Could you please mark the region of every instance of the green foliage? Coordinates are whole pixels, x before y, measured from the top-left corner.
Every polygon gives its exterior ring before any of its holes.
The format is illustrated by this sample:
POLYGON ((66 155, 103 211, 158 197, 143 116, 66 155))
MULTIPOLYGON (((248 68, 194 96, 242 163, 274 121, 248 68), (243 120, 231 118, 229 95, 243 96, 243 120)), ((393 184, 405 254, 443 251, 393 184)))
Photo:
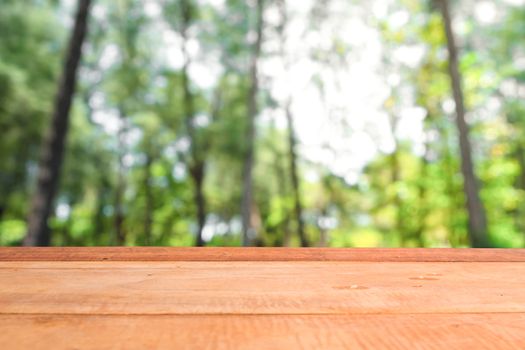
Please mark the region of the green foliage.
MULTIPOLYGON (((121 208, 127 245, 193 245, 197 227, 194 165, 202 161, 207 219, 204 234, 208 246, 240 245, 240 211, 243 159, 251 73, 249 69, 254 16, 249 5, 241 1, 210 2, 189 0, 143 1, 137 0, 95 1, 70 122, 59 194, 50 223, 54 245, 116 245, 118 188, 123 187, 121 208), (201 83, 209 77, 214 83, 201 83)), ((356 166, 357 178, 352 180, 315 152, 326 155, 324 145, 311 146, 298 136, 299 188, 306 234, 313 244, 340 247, 417 247, 468 247, 467 220, 457 133, 450 105, 451 95, 443 20, 428 0, 402 0, 391 2, 384 17, 357 21, 379 37, 380 74, 385 73, 383 112, 390 122, 385 127, 395 146, 375 153, 362 169, 356 166), (399 136, 406 107, 417 107, 425 113, 419 146, 399 136), (413 66, 396 59, 396 48, 421 47, 423 55, 413 66), (410 19, 398 26, 390 17, 406 11, 410 19), (389 73, 398 73, 400 82, 387 82, 389 73)), ((464 97, 471 129, 471 141, 483 202, 487 210, 491 243, 497 247, 522 247, 525 243, 525 78, 524 63, 525 9, 501 3, 495 23, 477 23, 458 3, 453 1, 454 17, 459 19, 458 45, 464 97)), ((276 96, 273 79, 300 64, 314 67, 305 80, 326 106, 325 123, 334 121, 341 105, 327 106, 345 81, 330 85, 329 76, 347 73, 358 60, 362 48, 352 40, 360 35, 329 27, 341 18, 331 1, 318 1, 304 13, 288 11, 288 36, 295 36, 301 47, 289 54, 279 49, 283 27, 277 2, 268 1, 259 71, 259 101, 254 177, 254 219, 259 233, 257 244, 270 246, 299 245, 290 159, 288 126, 280 121, 289 96, 276 96), (281 59, 292 67, 280 72, 281 59)), ((20 245, 23 239, 42 138, 47 131, 59 77, 61 60, 71 27, 63 15, 72 9, 66 1, 8 1, 0 3, 0 245, 20 245)), ((339 124, 350 142, 357 133, 352 123, 368 126, 372 118, 355 112, 339 124)), ((340 8, 364 13, 365 4, 349 2, 340 8)), ((309 119, 293 115, 295 125, 300 130, 309 119)), ((345 159, 343 149, 331 149, 335 159, 345 159)))

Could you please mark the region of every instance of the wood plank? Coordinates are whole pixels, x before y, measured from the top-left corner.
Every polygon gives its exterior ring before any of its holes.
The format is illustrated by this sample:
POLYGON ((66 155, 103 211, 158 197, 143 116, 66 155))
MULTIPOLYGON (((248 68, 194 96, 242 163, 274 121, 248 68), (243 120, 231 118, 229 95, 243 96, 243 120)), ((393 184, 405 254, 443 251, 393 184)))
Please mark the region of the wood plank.
POLYGON ((309 316, 304 315, 258 316, 77 316, 66 315, 0 315, 0 348, 5 349, 116 349, 333 349, 469 349, 522 349, 525 343, 525 313, 513 314, 485 314, 437 315, 433 314, 411 315, 309 316))
POLYGON ((465 262, 469 261, 486 262, 525 262, 525 249, 451 249, 447 248, 375 249, 359 248, 355 249, 335 248, 222 248, 210 247, 206 248, 148 247, 36 247, 32 248, 12 247, 2 247, 0 251, 0 261, 125 261, 365 261, 436 262, 465 262))
POLYGON ((295 262, 42 262, 0 262, 0 313, 63 314, 98 314, 102 315, 121 314, 173 314, 178 315, 209 314, 373 314, 515 312, 525 312, 525 263, 475 263, 345 262, 295 262))

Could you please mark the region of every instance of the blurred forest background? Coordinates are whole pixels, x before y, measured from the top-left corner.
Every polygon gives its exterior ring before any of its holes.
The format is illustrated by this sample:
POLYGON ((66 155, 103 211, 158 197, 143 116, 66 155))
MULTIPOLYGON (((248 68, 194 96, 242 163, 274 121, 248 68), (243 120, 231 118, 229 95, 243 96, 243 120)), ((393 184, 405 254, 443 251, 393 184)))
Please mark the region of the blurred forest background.
POLYGON ((368 247, 524 247, 525 238, 525 5, 523 0, 308 0, 0 0, 0 245, 226 245, 368 247))

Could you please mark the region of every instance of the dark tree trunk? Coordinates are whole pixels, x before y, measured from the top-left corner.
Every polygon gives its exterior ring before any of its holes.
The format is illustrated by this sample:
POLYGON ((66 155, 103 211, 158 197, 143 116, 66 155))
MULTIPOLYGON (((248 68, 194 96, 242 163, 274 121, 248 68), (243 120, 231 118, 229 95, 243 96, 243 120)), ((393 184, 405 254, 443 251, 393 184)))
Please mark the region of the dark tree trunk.
POLYGON ((194 198, 196 206, 197 212, 197 218, 198 230, 195 243, 196 246, 204 246, 204 241, 202 237, 202 232, 204 228, 206 220, 205 200, 204 189, 203 187, 204 183, 204 177, 205 171, 203 162, 199 162, 192 166, 190 171, 194 184, 194 198))
POLYGON ((243 188, 241 205, 242 227, 242 240, 243 246, 250 246, 257 233, 251 220, 252 216, 252 209, 254 200, 253 195, 253 177, 254 155, 254 148, 256 132, 255 131, 255 121, 258 110, 257 105, 258 83, 258 71, 257 67, 261 49, 263 21, 263 0, 257 0, 256 14, 257 18, 256 29, 256 36, 250 64, 250 76, 251 84, 248 93, 248 99, 247 103, 248 109, 247 122, 244 139, 246 143, 246 147, 244 151, 243 170, 243 188))
POLYGON ((459 140, 461 155, 461 168, 464 180, 464 189, 468 214, 468 227, 470 240, 472 247, 489 247, 490 243, 488 237, 486 213, 482 202, 479 195, 479 185, 474 170, 471 147, 469 137, 469 128, 465 118, 465 111, 461 83, 461 77, 458 66, 458 55, 451 23, 451 19, 447 0, 439 0, 438 2, 442 14, 447 40, 447 44, 449 56, 449 63, 448 65, 456 111, 456 120, 459 136, 459 140))
POLYGON ((106 199, 108 188, 102 185, 98 188, 97 197, 97 203, 95 212, 92 220, 93 226, 93 238, 96 245, 101 245, 101 242, 99 242, 99 237, 104 236, 103 234, 105 230, 104 219, 104 209, 106 204, 106 199))
POLYGON ((297 166, 296 141, 294 124, 290 109, 290 104, 288 103, 285 110, 288 126, 288 140, 289 152, 290 170, 290 174, 294 199, 294 210, 297 223, 297 228, 300 241, 302 247, 307 247, 310 245, 305 233, 303 217, 303 208, 301 198, 301 192, 297 166))
POLYGON ((28 221, 28 231, 23 243, 27 246, 46 246, 50 244, 51 237, 47 221, 52 211, 55 196, 57 191, 69 121, 69 114, 76 83, 77 71, 81 58, 81 50, 87 30, 87 23, 89 12, 90 0, 79 0, 74 28, 69 42, 67 54, 57 95, 55 101, 50 130, 42 146, 42 151, 39 166, 36 190, 33 196, 28 221))
POLYGON ((152 241, 153 207, 154 208, 152 188, 151 187, 151 180, 152 176, 151 173, 151 169, 153 161, 153 157, 147 151, 146 156, 145 172, 144 181, 145 201, 144 224, 144 241, 145 245, 151 245, 152 241))
POLYGON ((203 151, 198 141, 195 128, 193 124, 193 120, 195 112, 194 101, 194 96, 191 90, 188 73, 191 62, 189 55, 186 50, 185 44, 187 40, 187 30, 192 20, 192 10, 191 5, 188 0, 183 0, 181 4, 182 18, 182 24, 181 35, 183 39, 183 46, 182 50, 185 58, 182 70, 182 79, 184 98, 184 105, 185 123, 188 135, 190 139, 190 158, 186 161, 193 184, 194 190, 194 198, 196 210, 197 230, 195 242, 195 246, 204 246, 204 242, 202 235, 206 219, 206 207, 204 191, 205 163, 203 159, 203 151))
MULTIPOLYGON (((292 187, 294 202, 294 213, 297 225, 297 231, 301 244, 301 246, 306 247, 310 245, 305 232, 303 216, 303 208, 301 198, 301 192, 299 176, 297 166, 297 152, 296 154, 297 143, 293 118, 290 108, 291 104, 291 99, 289 96, 288 99, 283 106, 287 120, 288 126, 288 139, 289 173, 292 187)), ((288 15, 286 3, 286 0, 280 0, 278 3, 281 17, 281 21, 279 30, 280 34, 280 54, 284 57, 286 57, 286 47, 287 37, 286 32, 288 21, 288 15)), ((290 242, 290 232, 288 232, 288 221, 287 224, 284 242, 287 247, 290 242)), ((289 69, 290 65, 289 62, 285 61, 285 69, 289 69)))
POLYGON ((125 170, 124 159, 126 151, 125 150, 125 141, 124 139, 127 133, 127 129, 125 117, 121 109, 120 112, 120 119, 122 124, 119 129, 117 137, 118 137, 118 168, 114 207, 114 225, 116 240, 116 245, 125 245, 126 239, 126 234, 124 226, 124 198, 126 186, 125 179, 125 170))
MULTIPOLYGON (((1 226, 3 219, 6 209, 6 205, 2 203, 0 203, 0 246, 3 245, 3 235, 2 224, 1 226)), ((6 201, 7 203, 7 200, 6 201)))

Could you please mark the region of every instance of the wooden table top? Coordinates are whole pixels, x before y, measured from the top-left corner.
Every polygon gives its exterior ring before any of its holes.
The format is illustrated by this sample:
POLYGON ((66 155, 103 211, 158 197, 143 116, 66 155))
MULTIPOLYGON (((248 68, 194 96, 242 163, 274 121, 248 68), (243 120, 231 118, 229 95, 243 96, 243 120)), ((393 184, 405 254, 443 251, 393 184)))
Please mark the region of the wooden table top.
POLYGON ((525 349, 525 250, 509 249, 387 249, 257 248, 0 248, 0 349, 233 349, 508 349, 525 349))

